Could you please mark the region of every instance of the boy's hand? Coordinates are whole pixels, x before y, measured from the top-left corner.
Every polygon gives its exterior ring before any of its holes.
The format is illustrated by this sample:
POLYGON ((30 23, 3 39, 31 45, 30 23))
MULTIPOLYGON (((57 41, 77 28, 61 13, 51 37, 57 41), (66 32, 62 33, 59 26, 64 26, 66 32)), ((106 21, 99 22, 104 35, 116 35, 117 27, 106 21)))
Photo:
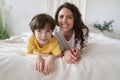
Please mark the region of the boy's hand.
POLYGON ((51 73, 53 70, 54 64, 54 60, 55 62, 56 57, 52 55, 48 56, 45 60, 44 69, 43 73, 46 75, 50 75, 48 74, 51 73))
POLYGON ((45 62, 41 55, 37 55, 36 62, 36 70, 43 73, 44 66, 44 62, 45 62))

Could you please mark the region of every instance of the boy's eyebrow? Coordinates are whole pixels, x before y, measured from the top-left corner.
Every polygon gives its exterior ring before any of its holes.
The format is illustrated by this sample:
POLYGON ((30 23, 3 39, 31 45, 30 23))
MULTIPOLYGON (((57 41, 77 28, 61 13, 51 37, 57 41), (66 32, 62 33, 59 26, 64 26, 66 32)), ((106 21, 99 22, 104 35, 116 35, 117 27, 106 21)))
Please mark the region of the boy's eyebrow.
MULTIPOLYGON (((40 29, 36 29, 39 30, 44 30, 46 29, 42 28, 40 29)), ((47 28, 46 30, 51 30, 53 29, 48 28, 50 29, 47 28)))

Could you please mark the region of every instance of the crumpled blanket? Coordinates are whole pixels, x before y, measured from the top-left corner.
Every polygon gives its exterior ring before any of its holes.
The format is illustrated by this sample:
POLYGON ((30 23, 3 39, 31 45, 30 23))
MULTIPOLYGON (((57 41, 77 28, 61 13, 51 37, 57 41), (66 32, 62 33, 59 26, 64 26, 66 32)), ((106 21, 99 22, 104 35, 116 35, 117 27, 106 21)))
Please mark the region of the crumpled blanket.
POLYGON ((87 47, 84 50, 82 55, 82 59, 76 64, 69 64, 65 63, 64 58, 58 58, 55 62, 54 71, 50 74, 46 76, 39 72, 35 70, 34 61, 35 63, 34 59, 29 56, 25 55, 25 46, 27 41, 28 35, 27 33, 21 35, 12 37, 9 39, 0 41, 0 80, 120 80, 120 75, 119 77, 120 71, 120 41, 118 40, 112 39, 100 34, 91 33, 89 38, 87 47))

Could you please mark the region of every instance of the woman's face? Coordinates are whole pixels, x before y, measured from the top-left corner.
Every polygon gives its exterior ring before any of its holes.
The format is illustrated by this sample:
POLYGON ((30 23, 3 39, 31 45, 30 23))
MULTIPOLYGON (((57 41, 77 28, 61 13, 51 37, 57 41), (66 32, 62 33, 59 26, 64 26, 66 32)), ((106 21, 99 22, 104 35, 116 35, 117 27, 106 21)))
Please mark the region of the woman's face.
POLYGON ((60 27, 63 32, 68 32, 72 30, 74 23, 74 17, 72 11, 67 8, 63 8, 59 11, 58 16, 58 23, 60 27))

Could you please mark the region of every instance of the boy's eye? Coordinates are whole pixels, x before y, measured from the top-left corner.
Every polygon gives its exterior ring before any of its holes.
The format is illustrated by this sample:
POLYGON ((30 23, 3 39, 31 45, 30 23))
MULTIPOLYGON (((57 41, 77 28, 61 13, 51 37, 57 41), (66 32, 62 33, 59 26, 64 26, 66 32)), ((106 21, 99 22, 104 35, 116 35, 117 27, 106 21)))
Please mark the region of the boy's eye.
POLYGON ((52 30, 48 30, 45 32, 52 32, 52 30))
POLYGON ((38 28, 37 32, 41 32, 43 30, 39 29, 38 28))
POLYGON ((52 30, 47 30, 46 30, 39 29, 35 31, 39 32, 52 32, 52 30))

